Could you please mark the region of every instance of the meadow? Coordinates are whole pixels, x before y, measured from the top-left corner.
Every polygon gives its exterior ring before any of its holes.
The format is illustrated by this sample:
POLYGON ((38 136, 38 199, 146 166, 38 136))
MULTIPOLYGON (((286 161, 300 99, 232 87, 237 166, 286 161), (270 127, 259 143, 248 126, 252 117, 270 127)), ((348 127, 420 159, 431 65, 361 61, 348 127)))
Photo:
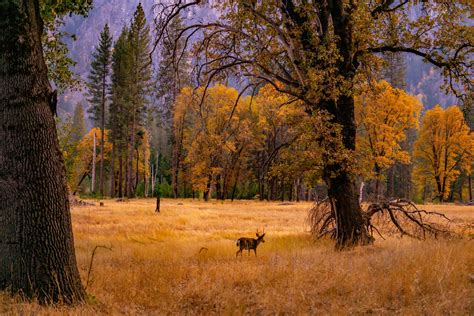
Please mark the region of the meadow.
MULTIPOLYGON (((160 214, 154 214, 155 199, 138 199, 125 202, 105 200, 103 206, 74 207, 72 211, 76 251, 81 277, 86 285, 92 250, 99 245, 110 248, 97 248, 87 290, 89 295, 87 304, 70 307, 59 306, 45 307, 0 294, 0 314, 68 314, 75 315, 108 314, 148 315, 153 314, 258 314, 345 314, 468 315, 474 313, 474 241, 469 239, 420 241, 393 236, 384 240, 378 239, 374 245, 358 248, 352 251, 335 252, 333 243, 328 240, 312 240, 305 221, 310 202, 290 203, 246 201, 224 202, 163 199, 160 214), (236 239, 243 236, 253 238, 258 227, 266 232, 265 243, 258 245, 257 257, 244 251, 243 256, 236 259, 236 239)), ((474 206, 435 205, 424 208, 443 212, 452 217, 467 222, 474 222, 474 206)))

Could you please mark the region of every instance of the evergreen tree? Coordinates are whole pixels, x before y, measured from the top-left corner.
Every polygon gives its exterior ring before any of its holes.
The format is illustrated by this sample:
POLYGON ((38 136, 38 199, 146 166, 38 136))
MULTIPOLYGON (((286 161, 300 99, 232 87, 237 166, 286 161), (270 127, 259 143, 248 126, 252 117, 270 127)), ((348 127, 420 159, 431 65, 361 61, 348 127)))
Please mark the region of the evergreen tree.
POLYGON ((106 24, 100 35, 99 45, 96 50, 92 55, 93 60, 91 64, 91 71, 88 77, 89 99, 91 106, 89 111, 92 115, 92 119, 94 123, 94 127, 100 127, 101 131, 101 139, 100 143, 101 153, 101 158, 99 176, 100 185, 99 189, 102 196, 104 192, 104 139, 105 119, 106 105, 108 97, 109 85, 109 79, 111 59, 111 52, 112 38, 111 38, 108 25, 106 24))
POLYGON ((135 183, 133 175, 135 145, 137 132, 140 130, 148 101, 151 88, 152 66, 150 58, 150 32, 141 3, 139 3, 135 12, 131 25, 129 34, 130 54, 131 59, 130 78, 129 86, 131 99, 129 112, 131 116, 128 123, 129 129, 128 158, 128 163, 126 193, 127 197, 133 197, 135 189, 133 185, 135 183))
POLYGON ((118 191, 119 198, 123 196, 123 187, 124 155, 128 140, 127 123, 129 120, 130 99, 131 66, 131 46, 129 40, 129 29, 124 27, 114 47, 112 59, 112 76, 110 114, 108 123, 108 127, 111 131, 112 154, 110 176, 110 194, 113 198, 118 191), (118 157, 118 170, 115 170, 116 162, 118 157), (116 185, 117 180, 118 189, 116 185))
POLYGON ((74 110, 72 126, 72 133, 71 137, 73 142, 76 143, 80 141, 84 136, 86 133, 86 125, 84 112, 83 107, 81 103, 77 103, 74 110))

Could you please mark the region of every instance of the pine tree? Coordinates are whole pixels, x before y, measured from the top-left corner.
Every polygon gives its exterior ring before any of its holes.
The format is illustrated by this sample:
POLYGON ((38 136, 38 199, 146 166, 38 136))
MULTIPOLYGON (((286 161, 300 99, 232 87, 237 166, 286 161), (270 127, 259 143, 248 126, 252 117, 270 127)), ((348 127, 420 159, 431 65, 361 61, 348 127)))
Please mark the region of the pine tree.
POLYGON ((150 93, 151 84, 152 68, 150 57, 150 32, 141 3, 139 3, 135 12, 130 28, 129 37, 131 62, 130 81, 130 92, 131 102, 129 126, 128 163, 126 193, 127 197, 134 197, 133 175, 134 158, 136 135, 141 125, 148 101, 148 97, 150 93))
POLYGON ((77 103, 74 110, 72 125, 72 134, 71 136, 72 142, 76 143, 80 141, 84 136, 86 133, 86 125, 84 112, 83 107, 81 103, 77 103))
POLYGON ((95 127, 101 127, 102 117, 105 116, 105 112, 104 108, 108 97, 109 78, 111 59, 111 52, 112 38, 111 38, 108 25, 106 24, 100 35, 99 45, 92 54, 91 70, 88 79, 88 91, 90 107, 87 111, 91 114, 91 118, 95 127))
POLYGON ((127 125, 129 120, 130 96, 130 86, 131 78, 130 74, 132 65, 131 62, 131 46, 129 40, 129 29, 124 27, 114 47, 112 59, 112 76, 110 114, 108 123, 108 127, 111 131, 112 153, 110 183, 110 194, 113 198, 117 192, 116 187, 116 178, 117 180, 119 197, 123 197, 123 165, 125 150, 128 142, 127 138, 128 136, 127 125), (118 157, 118 170, 115 170, 115 162, 118 157), (114 175, 118 171, 118 176, 114 175))
POLYGON ((89 99, 91 106, 88 112, 92 114, 92 118, 95 127, 101 127, 101 139, 100 143, 101 153, 101 159, 99 175, 100 186, 99 189, 102 196, 104 192, 104 135, 105 125, 106 107, 109 96, 109 80, 111 60, 111 54, 112 38, 111 38, 108 25, 106 24, 100 35, 99 45, 92 55, 93 60, 91 64, 91 71, 88 77, 89 99))

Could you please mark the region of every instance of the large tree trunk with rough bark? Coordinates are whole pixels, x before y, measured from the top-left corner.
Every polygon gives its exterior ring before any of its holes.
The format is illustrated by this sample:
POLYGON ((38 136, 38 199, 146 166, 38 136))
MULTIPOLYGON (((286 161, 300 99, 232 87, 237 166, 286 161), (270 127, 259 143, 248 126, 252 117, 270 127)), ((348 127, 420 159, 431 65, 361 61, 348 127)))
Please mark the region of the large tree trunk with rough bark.
MULTIPOLYGON (((365 223, 364 223, 358 198, 358 192, 355 180, 355 176, 350 173, 344 164, 352 163, 350 161, 340 164, 334 164, 327 169, 325 179, 328 184, 328 194, 332 201, 334 210, 336 214, 336 235, 337 239, 336 248, 341 249, 353 246, 359 244, 365 244, 370 241, 365 223)), ((339 74, 344 77, 346 82, 352 83, 358 66, 354 61, 353 56, 354 43, 353 34, 353 22, 349 12, 344 8, 344 0, 333 1, 329 6, 333 22, 334 32, 339 38, 337 42, 338 49, 341 56, 341 62, 338 67, 339 74)), ((344 148, 350 150, 355 150, 356 136, 356 127, 354 109, 354 98, 350 91, 343 92, 336 101, 328 101, 326 109, 334 116, 333 121, 342 127, 342 139, 344 148)))
POLYGON ((0 289, 7 289, 15 293, 19 292, 29 297, 38 297, 42 302, 59 301, 73 303, 84 299, 85 293, 81 283, 76 263, 64 163, 59 148, 53 115, 51 109, 51 92, 41 46, 42 23, 39 14, 38 0, 0 0, 0 174, 0 289))
MULTIPOLYGON (((349 248, 355 245, 362 244, 367 244, 370 240, 367 232, 367 228, 364 222, 358 198, 359 194, 354 175, 351 174, 343 164, 349 162, 338 163, 326 166, 324 179, 328 185, 328 195, 331 200, 332 206, 336 216, 336 237, 337 241, 336 248, 339 249, 349 248)), ((345 148, 351 150, 355 150, 356 130, 354 111, 354 100, 352 96, 341 96, 337 104, 333 103, 329 103, 328 107, 334 116, 333 122, 342 126, 342 140, 345 148)))

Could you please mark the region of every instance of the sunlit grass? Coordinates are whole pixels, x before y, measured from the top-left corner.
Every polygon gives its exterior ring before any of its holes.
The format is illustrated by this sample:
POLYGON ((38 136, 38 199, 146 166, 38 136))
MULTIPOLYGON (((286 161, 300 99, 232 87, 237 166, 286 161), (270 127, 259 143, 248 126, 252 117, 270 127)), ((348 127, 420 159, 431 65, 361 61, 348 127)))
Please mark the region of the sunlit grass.
MULTIPOLYGON (((161 214, 154 214, 154 199, 125 202, 105 201, 105 206, 75 208, 72 213, 79 269, 85 283, 92 250, 98 245, 111 246, 113 251, 99 248, 95 257, 91 283, 87 290, 90 295, 89 303, 71 308, 62 307, 52 308, 0 296, 0 314, 91 314, 98 313, 121 314, 270 314, 279 313, 302 314, 333 314, 362 313, 385 314, 472 314, 474 310, 474 285, 469 275, 474 273, 474 242, 469 240, 420 242, 408 239, 389 238, 385 241, 377 240, 375 245, 340 253, 334 251, 332 242, 325 240, 313 241, 307 232, 305 219, 310 203, 297 203, 290 205, 252 201, 228 202, 204 202, 188 200, 163 200, 161 214), (244 251, 242 257, 235 258, 237 237, 254 237, 257 228, 266 230, 265 242, 258 247, 257 257, 244 251)), ((434 209, 464 220, 474 220, 474 207, 435 206, 434 209)))

